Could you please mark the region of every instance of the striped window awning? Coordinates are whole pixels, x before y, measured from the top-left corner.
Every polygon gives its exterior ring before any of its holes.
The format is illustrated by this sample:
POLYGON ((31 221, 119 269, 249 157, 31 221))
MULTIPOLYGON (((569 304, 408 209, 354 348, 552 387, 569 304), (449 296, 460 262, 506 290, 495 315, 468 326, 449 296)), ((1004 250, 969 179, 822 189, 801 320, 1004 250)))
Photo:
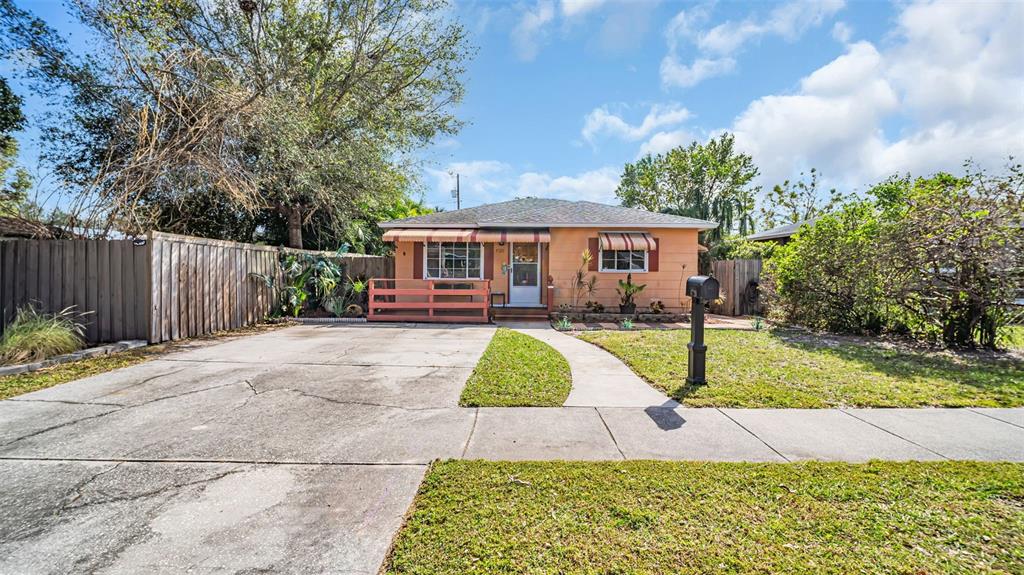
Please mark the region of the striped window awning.
POLYGON ((550 233, 546 230, 492 230, 470 229, 392 229, 385 232, 383 236, 384 241, 401 242, 478 242, 482 243, 503 242, 531 242, 550 243, 550 233))
POLYGON ((657 249, 657 245, 654 238, 650 234, 641 232, 603 232, 599 234, 601 250, 632 250, 653 251, 657 249))

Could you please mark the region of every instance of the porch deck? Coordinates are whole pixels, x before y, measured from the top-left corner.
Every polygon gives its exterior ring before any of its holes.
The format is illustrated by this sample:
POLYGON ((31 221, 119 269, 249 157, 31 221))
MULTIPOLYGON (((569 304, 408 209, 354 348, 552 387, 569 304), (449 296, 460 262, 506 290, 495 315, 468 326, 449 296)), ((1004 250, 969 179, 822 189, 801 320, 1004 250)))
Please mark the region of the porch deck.
POLYGON ((489 323, 490 291, 490 280, 440 280, 382 279, 375 278, 369 281, 367 321, 447 322, 452 323, 489 323))

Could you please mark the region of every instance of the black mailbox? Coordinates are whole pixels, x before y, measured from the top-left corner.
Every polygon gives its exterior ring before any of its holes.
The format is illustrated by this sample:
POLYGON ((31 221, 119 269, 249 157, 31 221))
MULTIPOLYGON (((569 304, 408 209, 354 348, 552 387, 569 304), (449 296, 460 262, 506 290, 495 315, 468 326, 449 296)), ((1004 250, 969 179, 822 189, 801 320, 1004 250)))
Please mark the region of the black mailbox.
POLYGON ((719 283, 717 279, 707 276, 693 276, 687 279, 686 290, 686 295, 690 297, 699 299, 705 302, 709 302, 719 298, 719 283))
POLYGON ((691 323, 691 342, 687 345, 688 351, 688 374, 686 381, 689 385, 694 386, 706 384, 706 346, 704 342, 704 308, 710 302, 719 298, 719 283, 717 279, 707 276, 693 276, 687 279, 686 290, 686 295, 692 298, 691 323))

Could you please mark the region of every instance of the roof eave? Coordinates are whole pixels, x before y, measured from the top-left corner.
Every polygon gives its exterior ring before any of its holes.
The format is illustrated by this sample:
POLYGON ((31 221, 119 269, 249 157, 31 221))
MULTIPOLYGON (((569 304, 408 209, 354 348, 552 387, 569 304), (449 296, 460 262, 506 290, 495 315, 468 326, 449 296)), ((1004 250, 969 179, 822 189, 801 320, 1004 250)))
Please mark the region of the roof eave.
POLYGON ((523 229, 536 228, 628 228, 689 229, 705 230, 717 228, 718 224, 713 222, 687 223, 645 223, 641 222, 605 223, 491 223, 482 224, 454 223, 403 223, 399 221, 390 221, 377 224, 384 229, 464 229, 497 228, 523 229))
POLYGON ((789 233, 768 235, 752 235, 745 238, 750 241, 764 241, 787 238, 793 236, 797 232, 793 232, 789 233))

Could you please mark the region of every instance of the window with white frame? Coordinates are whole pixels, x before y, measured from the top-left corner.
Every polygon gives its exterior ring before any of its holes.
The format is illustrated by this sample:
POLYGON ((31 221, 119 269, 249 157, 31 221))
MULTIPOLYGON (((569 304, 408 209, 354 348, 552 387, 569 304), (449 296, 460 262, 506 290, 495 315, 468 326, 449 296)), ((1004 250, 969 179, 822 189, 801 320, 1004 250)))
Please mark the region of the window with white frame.
POLYGON ((600 252, 600 271, 605 272, 646 272, 648 267, 648 252, 644 250, 602 250, 600 252))
POLYGON ((481 244, 465 242, 426 242, 424 253, 425 263, 424 267, 426 279, 482 279, 483 262, 481 244))

